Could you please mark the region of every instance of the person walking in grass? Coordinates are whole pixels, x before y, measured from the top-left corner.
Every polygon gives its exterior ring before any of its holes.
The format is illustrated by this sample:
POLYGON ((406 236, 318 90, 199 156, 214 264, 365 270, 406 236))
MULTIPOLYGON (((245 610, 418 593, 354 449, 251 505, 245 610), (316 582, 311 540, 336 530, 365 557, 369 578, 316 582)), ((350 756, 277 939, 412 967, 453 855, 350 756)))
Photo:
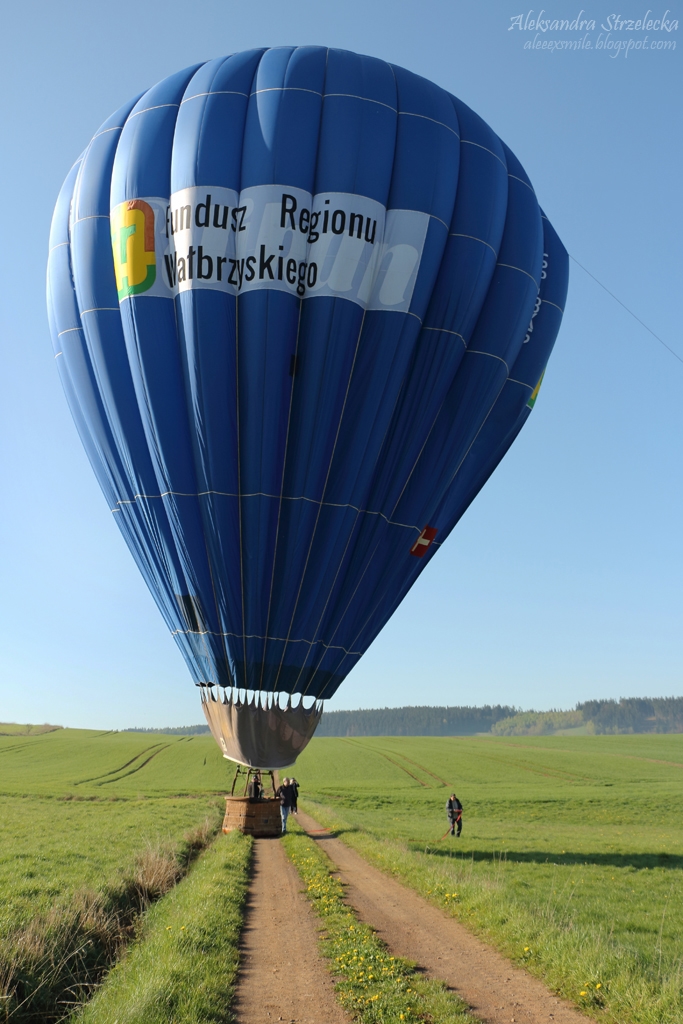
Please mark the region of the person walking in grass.
POLYGON ((290 778, 290 783, 293 792, 292 811, 293 814, 298 814, 298 804, 299 784, 295 778, 290 778))
POLYGON ((287 830, 287 819, 294 806, 296 806, 296 792, 292 784, 292 780, 287 777, 283 779, 283 783, 279 788, 276 795, 279 797, 282 823, 282 834, 286 834, 287 830))
POLYGON ((450 834, 460 836, 462 829, 462 803, 453 792, 449 797, 446 804, 446 812, 450 827, 450 834))

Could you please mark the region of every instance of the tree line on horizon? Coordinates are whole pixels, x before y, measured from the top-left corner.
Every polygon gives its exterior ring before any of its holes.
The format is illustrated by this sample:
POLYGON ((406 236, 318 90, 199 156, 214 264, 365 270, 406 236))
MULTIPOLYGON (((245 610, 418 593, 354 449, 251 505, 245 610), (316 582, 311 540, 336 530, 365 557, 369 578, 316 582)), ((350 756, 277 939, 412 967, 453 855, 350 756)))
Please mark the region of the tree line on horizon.
MULTIPOLYGON (((548 735, 569 731, 585 734, 609 735, 683 732, 683 697, 629 698, 588 701, 576 704, 575 710, 540 712, 501 705, 436 707, 432 706, 411 706, 395 708, 325 711, 316 732, 317 737, 405 736, 466 736, 485 734, 504 736, 525 735, 548 735)), ((208 725, 197 725, 174 728, 148 729, 132 729, 128 731, 186 735, 209 733, 208 725)))
POLYGON ((550 735, 558 732, 573 731, 589 734, 683 733, 683 697, 664 698, 628 698, 589 701, 576 704, 575 710, 540 712, 499 705, 478 707, 409 707, 325 712, 315 735, 344 737, 380 735, 433 736, 489 734, 496 735, 550 735))

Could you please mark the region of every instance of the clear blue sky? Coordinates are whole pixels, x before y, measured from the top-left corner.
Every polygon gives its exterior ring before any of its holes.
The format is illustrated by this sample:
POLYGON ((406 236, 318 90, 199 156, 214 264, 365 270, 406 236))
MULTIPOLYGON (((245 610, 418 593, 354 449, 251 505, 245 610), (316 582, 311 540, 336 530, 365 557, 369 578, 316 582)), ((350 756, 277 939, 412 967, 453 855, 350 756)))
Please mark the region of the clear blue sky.
MULTIPOLYGON (((489 122, 520 158, 568 250, 682 355, 681 308, 683 30, 602 31, 611 14, 638 20, 648 11, 641 1, 589 0, 581 17, 597 24, 587 32, 510 28, 512 18, 531 10, 514 0, 480 3, 469 0, 332 0, 242 3, 227 0, 116 2, 15 0, 5 8, 2 50, 2 218, 0 328, 2 348, 0 560, 0 719, 108 728, 192 723, 202 719, 197 693, 106 507, 76 435, 53 364, 44 304, 44 274, 51 213, 62 179, 101 122, 130 97, 182 66, 252 46, 315 43, 370 53, 429 77, 464 100, 489 122), (526 43, 585 39, 593 45, 580 50, 530 49, 526 43), (598 47, 599 40, 642 43, 628 52, 598 47)), ((683 694, 683 366, 573 263, 567 314, 535 410, 517 443, 382 634, 330 704, 333 708, 502 702, 531 708, 568 707, 590 697, 683 694)), ((582 8, 572 0, 548 0, 543 18, 576 18, 582 8)), ((671 0, 668 21, 683 17, 683 4, 671 0)), ((668 8, 662 3, 647 17, 659 20, 668 8)))

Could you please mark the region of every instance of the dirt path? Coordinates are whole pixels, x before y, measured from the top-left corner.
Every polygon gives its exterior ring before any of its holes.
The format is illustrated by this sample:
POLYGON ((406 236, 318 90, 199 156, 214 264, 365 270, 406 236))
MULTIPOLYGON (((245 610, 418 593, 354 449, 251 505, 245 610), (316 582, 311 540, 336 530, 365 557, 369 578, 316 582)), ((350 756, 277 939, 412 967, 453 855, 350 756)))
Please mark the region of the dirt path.
POLYGON ((318 950, 318 928, 315 916, 302 891, 302 883, 296 870, 286 856, 281 842, 276 839, 256 839, 254 845, 252 876, 240 949, 241 962, 236 993, 235 1010, 238 1024, 275 1024, 279 1021, 289 1024, 349 1024, 350 1019, 336 1001, 333 983, 325 963, 318 950))
POLYGON ((300 811, 297 820, 321 846, 338 869, 348 899, 361 918, 375 929, 394 955, 400 955, 416 962, 428 976, 442 980, 466 1002, 474 1014, 490 1024, 549 1024, 587 1024, 588 1018, 550 992, 542 982, 512 964, 501 955, 474 936, 455 920, 430 904, 414 892, 367 863, 362 857, 339 840, 325 834, 311 817, 300 811))

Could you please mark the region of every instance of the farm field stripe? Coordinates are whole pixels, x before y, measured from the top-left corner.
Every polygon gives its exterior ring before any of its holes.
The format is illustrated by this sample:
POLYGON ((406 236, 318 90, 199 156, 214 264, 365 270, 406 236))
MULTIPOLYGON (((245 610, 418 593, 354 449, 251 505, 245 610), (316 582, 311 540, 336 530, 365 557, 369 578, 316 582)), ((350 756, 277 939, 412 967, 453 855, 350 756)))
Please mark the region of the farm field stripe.
POLYGON ((538 775, 550 778, 555 778, 564 781, 577 781, 588 782, 592 781, 590 776, 585 776, 559 769, 550 769, 545 765, 534 767, 527 762, 500 757, 493 754, 479 752, 479 756, 491 761, 528 772, 531 774, 538 775))
POLYGON ((46 795, 114 792, 118 796, 128 794, 137 796, 144 790, 145 796, 174 794, 179 791, 200 793, 223 791, 231 783, 230 773, 211 737, 195 737, 191 740, 157 736, 153 739, 130 733, 120 733, 100 738, 84 731, 62 730, 43 737, 30 738, 30 746, 8 752, 1 760, 0 786, 4 792, 32 792, 46 795), (126 775, 159 750, 162 755, 147 762, 144 770, 126 775))
POLYGON ((300 880, 279 839, 255 839, 250 882, 245 911, 245 920, 240 945, 240 965, 233 1011, 239 1024, 261 1024, 279 1021, 304 1021, 308 1024, 350 1024, 350 1020, 335 999, 334 987, 319 950, 317 922, 308 903, 302 894, 300 880))
POLYGON ((384 758, 416 781, 425 788, 429 788, 428 784, 422 781, 405 767, 388 755, 380 750, 367 746, 364 744, 359 744, 352 740, 344 737, 344 742, 369 750, 384 758))
POLYGON ((129 771, 123 772, 119 774, 114 778, 106 779, 95 784, 101 786, 112 784, 132 775, 140 771, 150 763, 150 762, 171 745, 167 744, 158 749, 142 762, 141 764, 137 765, 129 771))
POLYGON ((392 753, 418 768, 426 774, 430 776, 441 785, 448 787, 451 784, 446 780, 442 779, 429 769, 398 751, 392 751, 392 753))
POLYGON ((234 994, 239 957, 239 937, 242 926, 252 844, 251 839, 236 832, 226 837, 221 835, 198 860, 189 875, 148 911, 140 937, 130 948, 126 957, 116 965, 94 997, 78 1016, 78 1024, 195 1024, 200 1021, 228 1021, 234 1019, 230 1009, 234 994))
MULTIPOLYGON (((666 765, 672 767, 683 768, 683 763, 660 759, 651 758, 630 754, 626 754, 615 751, 608 751, 602 749, 591 752, 594 756, 603 756, 620 759, 632 760, 649 763, 666 765)), ((545 746, 535 746, 530 744, 512 743, 494 739, 496 746, 507 746, 513 749, 523 749, 568 754, 575 757, 576 752, 565 748, 552 748, 545 746)), ((478 737, 474 742, 481 743, 492 743, 487 737, 478 737)), ((639 734, 644 737, 652 735, 672 735, 670 734, 639 734)))
MULTIPOLYGON (((449 783, 418 762, 408 757, 404 754, 391 748, 388 749, 393 757, 398 757, 409 764, 418 769, 441 785, 448 787, 449 783)), ((381 754, 391 760, 388 754, 382 748, 378 748, 365 743, 361 745, 365 748, 381 754)), ((397 766, 402 767, 401 762, 391 761, 397 766)))
MULTIPOLYGON (((162 746, 161 744, 155 744, 146 748, 139 752, 132 758, 122 765, 105 773, 85 779, 77 781, 74 785, 78 786, 104 779, 122 772, 149 751, 162 746)), ((164 748, 170 745, 169 743, 163 745, 164 748)))
MULTIPOLYGON (((523 1019, 528 1024, 546 1024, 550 1018, 556 1024, 586 1024, 586 1017, 551 992, 543 983, 512 963, 472 934, 461 924, 409 888, 372 865, 340 839, 313 833, 322 826, 300 809, 299 819, 313 841, 323 849, 340 872, 347 899, 362 920, 374 928, 393 954, 415 961, 428 977, 444 982, 462 998, 476 1016, 492 1024, 507 1024, 513 1018, 523 1019)), ((442 900, 447 897, 446 903, 459 897, 457 893, 441 893, 442 900)))
POLYGON ((9 745, 0 745, 0 753, 14 752, 18 750, 22 750, 31 747, 30 741, 27 739, 22 742, 9 745))
POLYGON ((333 864, 317 843, 294 826, 295 831, 283 838, 283 844, 290 859, 297 869, 306 887, 306 894, 324 925, 321 947, 336 981, 337 996, 343 1007, 363 1024, 414 1024, 437 1021, 441 1024, 474 1024, 474 1020, 461 1000, 448 991, 442 982, 422 978, 411 962, 393 955, 368 924, 361 922, 346 900, 342 883, 333 876, 333 864))

